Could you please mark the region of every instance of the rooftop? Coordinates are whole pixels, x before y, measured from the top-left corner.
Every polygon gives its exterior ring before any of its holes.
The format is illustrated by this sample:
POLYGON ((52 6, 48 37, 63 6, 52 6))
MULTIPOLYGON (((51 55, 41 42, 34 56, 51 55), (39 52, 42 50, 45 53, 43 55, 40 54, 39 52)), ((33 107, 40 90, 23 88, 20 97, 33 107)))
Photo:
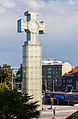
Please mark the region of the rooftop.
POLYGON ((70 75, 75 73, 78 72, 78 67, 74 67, 76 68, 71 68, 73 69, 69 72, 64 74, 66 75, 70 75))
POLYGON ((57 59, 53 58, 44 58, 46 59, 42 59, 42 65, 62 65, 62 61, 58 61, 57 59))

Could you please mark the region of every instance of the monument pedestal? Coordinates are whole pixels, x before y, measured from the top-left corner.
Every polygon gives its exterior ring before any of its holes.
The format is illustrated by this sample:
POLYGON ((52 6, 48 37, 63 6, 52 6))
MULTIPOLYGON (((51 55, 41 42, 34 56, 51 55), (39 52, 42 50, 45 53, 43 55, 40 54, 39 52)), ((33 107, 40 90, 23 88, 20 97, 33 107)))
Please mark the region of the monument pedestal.
POLYGON ((39 104, 40 105, 39 110, 42 110, 42 63, 41 65, 42 61, 42 49, 40 43, 38 42, 34 44, 29 41, 28 40, 28 44, 26 41, 23 47, 23 92, 26 93, 26 91, 29 95, 33 96, 33 101, 39 101, 38 105, 39 104))

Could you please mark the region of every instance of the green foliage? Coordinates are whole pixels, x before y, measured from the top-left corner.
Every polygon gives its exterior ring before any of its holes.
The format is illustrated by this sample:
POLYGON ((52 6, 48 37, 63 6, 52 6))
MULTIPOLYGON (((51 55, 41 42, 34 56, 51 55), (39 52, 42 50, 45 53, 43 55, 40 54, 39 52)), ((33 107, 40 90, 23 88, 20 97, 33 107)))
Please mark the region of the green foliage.
POLYGON ((4 88, 5 87, 11 89, 12 85, 11 87, 12 83, 12 70, 10 65, 4 64, 3 64, 2 68, 0 65, 0 88, 4 88))
POLYGON ((70 116, 65 119, 78 119, 78 111, 76 112, 70 116))
POLYGON ((24 95, 19 92, 18 93, 16 89, 12 90, 7 90, 9 89, 5 88, 2 90, 1 88, 0 93, 0 119, 24 119, 37 118, 40 114, 40 113, 37 109, 38 107, 37 102, 34 102, 34 103, 28 100, 32 99, 33 98, 27 95, 28 94, 24 95))

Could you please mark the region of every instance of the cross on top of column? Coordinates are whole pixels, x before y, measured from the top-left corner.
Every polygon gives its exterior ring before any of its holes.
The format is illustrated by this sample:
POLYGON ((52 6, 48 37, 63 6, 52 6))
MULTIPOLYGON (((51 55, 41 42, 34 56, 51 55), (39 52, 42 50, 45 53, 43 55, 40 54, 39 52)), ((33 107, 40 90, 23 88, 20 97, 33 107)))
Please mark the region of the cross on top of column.
MULTIPOLYGON (((37 12, 28 11, 24 13, 25 16, 27 16, 27 20, 25 22, 24 19, 20 19, 18 20, 18 32, 27 32, 28 34, 33 34, 36 35, 39 32, 39 34, 43 34, 46 33, 46 22, 44 22, 42 21, 42 22, 40 22, 38 20, 39 13, 37 12)), ((31 38, 29 38, 29 40, 31 40, 31 38)), ((26 36, 29 37, 29 35, 26 36)), ((28 38, 27 38, 28 39, 28 38)))
POLYGON ((39 13, 37 12, 27 11, 23 14, 26 16, 27 16, 27 21, 34 20, 38 20, 39 13))

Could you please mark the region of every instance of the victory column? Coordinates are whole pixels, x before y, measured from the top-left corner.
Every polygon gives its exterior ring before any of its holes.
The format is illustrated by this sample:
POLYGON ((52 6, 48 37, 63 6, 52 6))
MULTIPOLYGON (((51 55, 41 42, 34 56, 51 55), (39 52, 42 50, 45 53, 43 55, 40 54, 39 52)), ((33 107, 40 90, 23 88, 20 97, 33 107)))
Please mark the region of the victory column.
POLYGON ((47 33, 46 32, 46 22, 39 22, 38 19, 39 13, 37 12, 28 11, 23 14, 26 16, 27 16, 27 21, 23 21, 25 20, 23 19, 18 20, 18 32, 26 32, 27 34, 27 39, 24 43, 23 48, 23 91, 25 95, 26 91, 29 95, 33 95, 33 101, 39 101, 39 106, 40 104, 39 110, 42 110, 42 49, 39 41, 38 40, 38 31, 40 35, 41 34, 47 33))

